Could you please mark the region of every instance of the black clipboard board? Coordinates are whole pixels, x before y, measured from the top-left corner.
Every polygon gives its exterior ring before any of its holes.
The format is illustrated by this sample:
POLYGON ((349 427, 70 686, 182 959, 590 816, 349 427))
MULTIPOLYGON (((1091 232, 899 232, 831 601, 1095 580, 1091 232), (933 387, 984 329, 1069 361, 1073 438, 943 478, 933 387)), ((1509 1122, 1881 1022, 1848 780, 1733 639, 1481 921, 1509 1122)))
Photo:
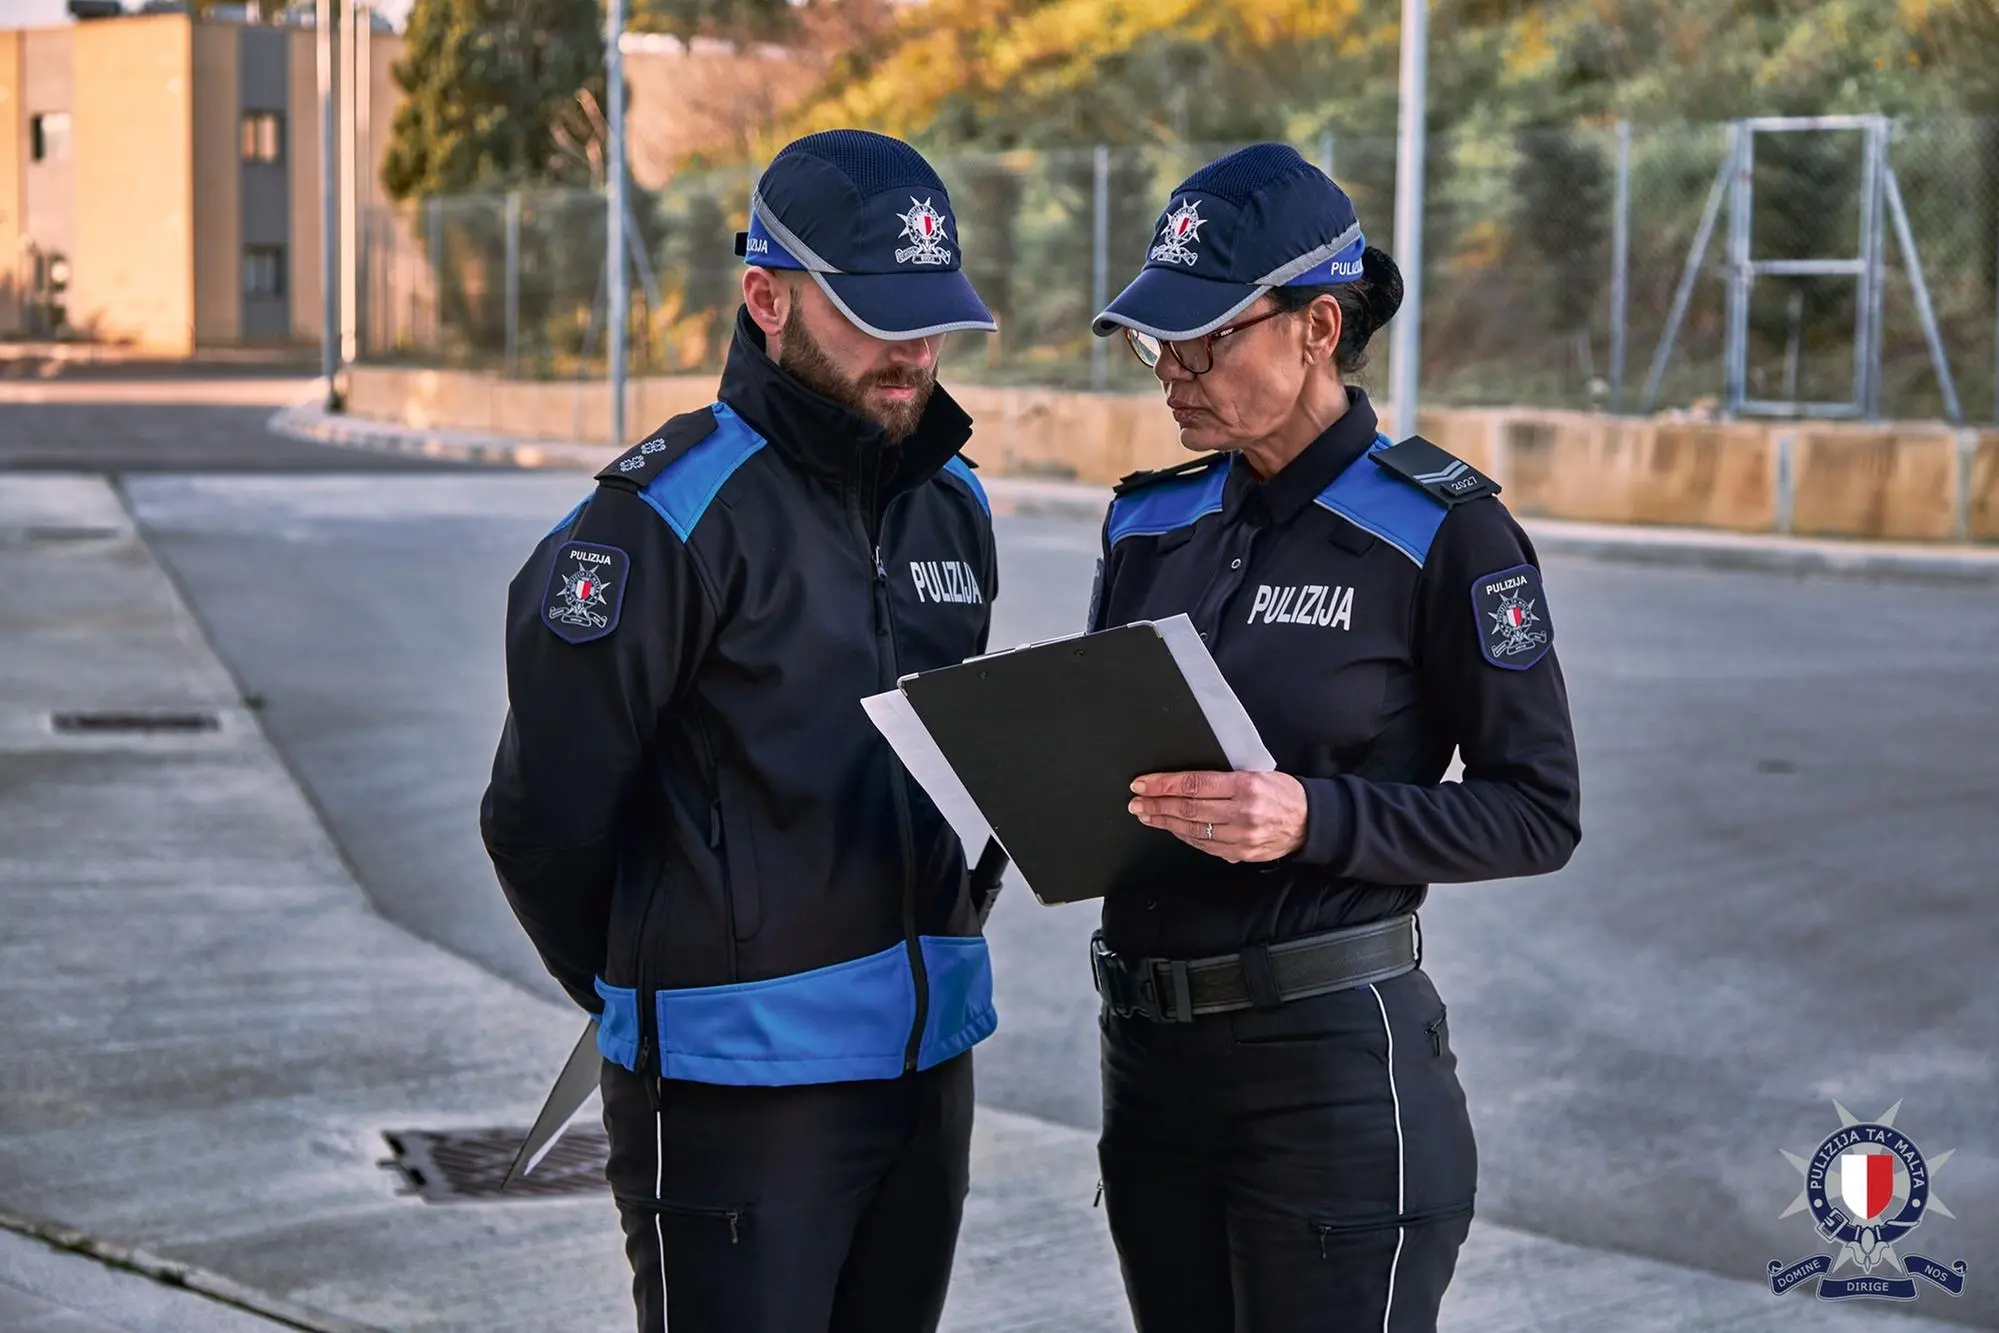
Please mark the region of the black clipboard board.
POLYGON ((902 678, 900 689, 1038 899, 1045 904, 1081 901, 1126 888, 1212 872, 1215 859, 1163 831, 1143 826, 1128 810, 1131 780, 1146 773, 1190 770, 1223 771, 1235 768, 1158 626, 1143 622, 1021 648, 902 678))

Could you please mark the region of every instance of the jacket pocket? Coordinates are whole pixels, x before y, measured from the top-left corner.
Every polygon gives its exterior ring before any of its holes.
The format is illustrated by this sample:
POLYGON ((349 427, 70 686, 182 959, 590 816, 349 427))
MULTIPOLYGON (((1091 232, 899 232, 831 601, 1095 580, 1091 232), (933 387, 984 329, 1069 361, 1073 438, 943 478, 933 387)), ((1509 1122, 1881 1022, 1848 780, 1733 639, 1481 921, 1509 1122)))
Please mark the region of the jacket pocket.
POLYGON ((735 939, 740 942, 752 939, 761 927, 761 897, 748 810, 743 800, 740 785, 725 766, 717 769, 717 800, 714 811, 714 832, 724 864, 730 918, 735 939))
POLYGON ((637 989, 611 986, 596 978, 594 988, 605 1003, 598 1019, 596 1042, 600 1054, 609 1062, 631 1071, 636 1068, 639 1042, 639 1013, 637 989))

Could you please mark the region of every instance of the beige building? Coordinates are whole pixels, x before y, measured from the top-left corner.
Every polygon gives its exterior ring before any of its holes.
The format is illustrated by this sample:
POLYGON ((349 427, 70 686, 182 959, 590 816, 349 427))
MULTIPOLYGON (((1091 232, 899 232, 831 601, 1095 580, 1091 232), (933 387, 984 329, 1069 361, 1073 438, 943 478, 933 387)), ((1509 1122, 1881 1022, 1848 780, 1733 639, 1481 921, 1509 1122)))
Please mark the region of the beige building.
MULTIPOLYGON (((322 334, 320 142, 314 30, 157 13, 88 19, 58 27, 0 31, 0 338, 82 337, 165 355, 186 355, 203 348, 316 345, 322 334)), ((824 61, 806 52, 628 33, 623 43, 629 89, 628 154, 640 185, 659 188, 689 152, 729 160, 751 151, 758 130, 820 83, 824 61)), ((390 73, 403 39, 378 26, 363 45, 370 97, 362 140, 359 321, 365 346, 406 313, 385 308, 398 296, 427 309, 434 288, 424 241, 381 211, 380 164, 402 96, 390 73)))
MULTIPOLYGON (((0 31, 0 337, 82 336, 170 356, 205 348, 317 342, 321 322, 319 136, 314 35, 310 28, 205 21, 185 14, 161 13, 94 19, 52 28, 0 31)), ((401 41, 379 30, 369 40, 371 148, 361 160, 375 162, 400 96, 388 74, 401 41)), ((382 201, 373 165, 363 175, 366 202, 382 201)))

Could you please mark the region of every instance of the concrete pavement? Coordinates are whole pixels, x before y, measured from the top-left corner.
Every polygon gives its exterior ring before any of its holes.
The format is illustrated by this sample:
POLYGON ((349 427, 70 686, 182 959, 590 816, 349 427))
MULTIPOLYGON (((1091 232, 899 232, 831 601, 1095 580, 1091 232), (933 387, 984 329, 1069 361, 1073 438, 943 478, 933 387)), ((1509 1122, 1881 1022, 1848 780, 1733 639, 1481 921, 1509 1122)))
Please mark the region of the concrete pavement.
MULTIPOLYGON (((122 1263, 107 1263, 14 1231, 0 1229, 0 1333, 279 1333, 300 1328, 300 1323, 251 1312, 240 1303, 162 1280, 122 1263)), ((156 1271, 176 1273, 184 1285, 189 1276, 174 1266, 161 1264, 156 1271)))
MULTIPOLYGON (((0 1206, 209 1272, 318 1327, 422 1331, 625 1328, 623 1265, 603 1199, 439 1208, 397 1197, 375 1161, 382 1127, 523 1123, 574 1033, 575 1015, 403 931, 376 915, 220 663, 106 486, 76 477, 0 479, 0 791, 0 998, 12 1020, 0 1034, 0 1206), (89 707, 214 709, 215 732, 139 739, 57 737, 46 724, 50 710, 89 707)), ((948 1322, 953 1331, 1127 1328, 1098 1211, 1088 1129, 992 1109, 1011 1067, 1004 1057, 985 1064, 971 1203, 948 1322)), ((1449 1330, 1652 1330, 1924 1327, 1889 1310, 1812 1311, 1755 1283, 1479 1224, 1445 1318, 1449 1330)), ((292 478, 254 483, 290 500, 283 541, 313 559, 311 509, 329 485, 356 514, 383 509, 383 487, 292 478)), ((246 588, 287 591, 260 532, 216 523, 204 548, 246 588)), ((420 561, 404 584, 373 583, 385 625, 412 635, 458 591, 423 578, 420 561)), ((1018 584, 1069 570, 1077 538, 1061 526, 1013 531, 1018 584)), ((1006 920, 1064 936, 1075 928, 1015 892, 1001 906, 1006 920)), ((376 693, 447 695, 456 682, 425 677, 418 657, 376 693)), ((288 632, 252 597, 223 635, 288 632)), ((438 479, 423 485, 470 511, 494 488, 438 479)), ((1011 924, 995 947, 1018 961, 1027 939, 1011 924)), ((174 1328, 136 1314, 113 1325, 138 1333, 174 1328)), ((158 514, 172 483, 162 478, 142 505, 158 514)), ((17 1270, 0 1266, 0 1281, 34 1295, 17 1270)))

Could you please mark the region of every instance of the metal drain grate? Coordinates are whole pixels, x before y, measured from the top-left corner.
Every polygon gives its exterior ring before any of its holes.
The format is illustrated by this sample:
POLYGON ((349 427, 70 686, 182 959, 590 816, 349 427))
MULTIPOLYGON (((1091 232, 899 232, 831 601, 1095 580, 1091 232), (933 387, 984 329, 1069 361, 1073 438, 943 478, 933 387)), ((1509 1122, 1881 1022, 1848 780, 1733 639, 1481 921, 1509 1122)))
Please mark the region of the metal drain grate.
POLYGON ((103 710, 99 711, 63 712, 52 714, 51 725, 56 733, 70 735, 158 734, 185 734, 219 731, 221 724, 219 714, 206 710, 175 711, 103 710))
POLYGON ((501 1202, 608 1191, 605 1171, 609 1143, 602 1128, 579 1123, 568 1130, 526 1178, 503 1192, 502 1187, 515 1156, 528 1131, 524 1128, 480 1128, 442 1131, 404 1130, 384 1131, 383 1136, 394 1156, 377 1164, 402 1176, 406 1193, 418 1195, 429 1202, 486 1201, 501 1202))

